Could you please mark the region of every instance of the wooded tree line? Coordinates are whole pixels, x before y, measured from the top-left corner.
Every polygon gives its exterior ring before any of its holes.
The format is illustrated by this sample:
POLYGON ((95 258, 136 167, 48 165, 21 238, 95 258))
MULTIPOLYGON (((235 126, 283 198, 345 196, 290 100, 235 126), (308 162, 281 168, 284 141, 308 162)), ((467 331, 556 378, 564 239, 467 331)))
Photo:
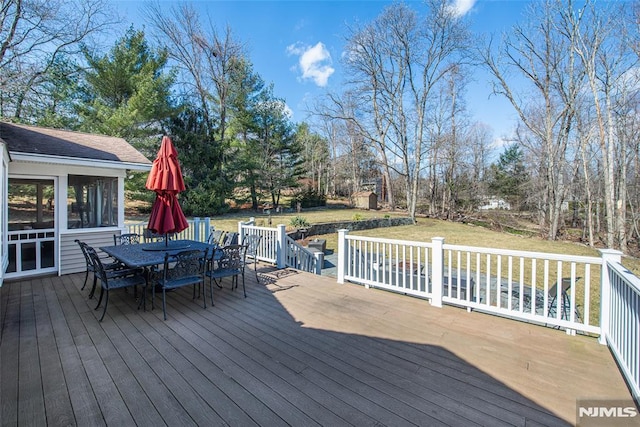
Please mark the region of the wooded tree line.
MULTIPOLYGON (((188 190, 180 197, 184 210, 191 215, 208 215, 226 211, 229 199, 250 203, 255 208, 265 201, 276 206, 304 177, 310 193, 328 196, 347 196, 377 181, 390 208, 406 208, 412 217, 424 214, 452 219, 476 209, 490 197, 502 197, 515 208, 533 212, 550 240, 560 237, 570 225, 581 229, 584 241, 624 250, 640 241, 638 228, 640 147, 638 141, 638 7, 629 3, 553 0, 533 3, 521 22, 502 35, 473 34, 467 16, 458 16, 447 0, 428 0, 420 5, 392 4, 371 22, 355 23, 345 30, 343 64, 345 83, 312 106, 307 123, 294 123, 276 89, 255 71, 243 42, 228 28, 220 30, 186 3, 169 9, 148 5, 145 31, 133 28, 105 47, 99 42, 116 21, 103 0, 2 0, 0 15, 0 113, 4 119, 124 137, 153 159, 162 133, 171 134, 179 151, 188 190), (481 66, 491 74, 492 94, 509 100, 520 120, 514 135, 497 147, 489 127, 472 121, 465 99, 473 71, 481 66)), ((144 177, 132 177, 127 188, 138 197, 153 197, 143 190, 144 177)))

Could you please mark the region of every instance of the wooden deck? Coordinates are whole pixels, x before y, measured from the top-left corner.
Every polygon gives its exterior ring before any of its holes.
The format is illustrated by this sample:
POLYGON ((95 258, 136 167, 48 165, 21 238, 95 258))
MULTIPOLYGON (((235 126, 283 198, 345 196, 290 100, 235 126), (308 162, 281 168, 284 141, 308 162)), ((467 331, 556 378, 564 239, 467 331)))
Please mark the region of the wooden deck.
POLYGON ((353 285, 338 285, 334 279, 286 270, 264 274, 261 285, 250 279, 245 300, 240 291, 216 290, 216 306, 205 309, 191 298, 190 288, 168 294, 168 321, 162 321, 162 308, 138 312, 132 293, 114 292, 105 320, 101 324, 86 291, 80 291, 84 275, 77 274, 7 283, 0 289, 2 321, 0 352, 1 425, 138 425, 142 426, 225 425, 239 426, 376 425, 558 425, 575 423, 576 398, 629 398, 628 391, 607 348, 592 338, 568 336, 562 332, 450 307, 433 308, 426 301, 353 285))

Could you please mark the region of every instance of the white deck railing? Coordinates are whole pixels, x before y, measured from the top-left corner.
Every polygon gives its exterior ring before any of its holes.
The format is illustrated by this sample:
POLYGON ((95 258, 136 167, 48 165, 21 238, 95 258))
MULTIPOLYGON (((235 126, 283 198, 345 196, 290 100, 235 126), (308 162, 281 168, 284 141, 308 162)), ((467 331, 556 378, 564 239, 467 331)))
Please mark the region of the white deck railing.
MULTIPOLYGON (((186 221, 189 223, 189 227, 181 232, 170 235, 172 239, 181 239, 202 241, 205 242, 208 238, 210 230, 210 217, 201 218, 195 217, 194 219, 186 221)), ((125 224, 129 233, 136 233, 143 237, 145 241, 151 238, 147 230, 148 222, 139 222, 137 223, 131 223, 125 224)))
POLYGON ((600 280, 603 261, 598 257, 570 256, 532 252, 494 249, 445 244, 443 238, 435 238, 429 243, 375 238, 351 235, 345 230, 340 230, 338 242, 338 282, 348 281, 429 299, 433 305, 440 306, 445 303, 564 329, 569 333, 582 332, 600 334, 600 280))
POLYGON ((612 351, 636 401, 640 401, 640 279, 631 273, 618 262, 607 262, 609 284, 608 307, 608 315, 606 325, 607 331, 604 335, 606 343, 612 351))
POLYGON ((312 252, 302 246, 292 239, 287 236, 285 225, 278 225, 277 228, 261 227, 253 225, 253 220, 248 222, 240 222, 238 225, 238 231, 241 236, 248 234, 257 234, 262 236, 259 259, 274 263, 280 268, 288 267, 317 274, 321 274, 322 266, 324 262, 324 257, 322 252, 312 252))
POLYGON ((313 272, 317 274, 321 274, 322 266, 324 259, 322 252, 313 252, 305 248, 290 237, 286 236, 285 266, 308 272, 313 272))
POLYGON ((240 222, 238 231, 240 236, 244 236, 248 234, 253 235, 260 235, 261 237, 257 253, 257 258, 262 261, 274 264, 278 264, 278 258, 280 242, 279 235, 279 228, 274 228, 260 227, 253 225, 253 221, 247 222, 240 222))
MULTIPOLYGON (((274 264, 281 268, 289 267, 317 274, 321 274, 324 257, 322 252, 311 252, 287 236, 285 225, 279 225, 275 228, 254 226, 255 221, 252 217, 248 222, 238 222, 238 232, 240 237, 249 234, 253 234, 262 236, 258 250, 258 260, 274 264)), ((201 241, 207 241, 211 230, 209 217, 189 220, 189 227, 180 233, 171 236, 175 239, 185 239, 201 241)), ((127 224, 128 232, 138 234, 142 236, 148 236, 147 229, 147 222, 127 224)), ((150 237, 144 237, 145 241, 150 237)))

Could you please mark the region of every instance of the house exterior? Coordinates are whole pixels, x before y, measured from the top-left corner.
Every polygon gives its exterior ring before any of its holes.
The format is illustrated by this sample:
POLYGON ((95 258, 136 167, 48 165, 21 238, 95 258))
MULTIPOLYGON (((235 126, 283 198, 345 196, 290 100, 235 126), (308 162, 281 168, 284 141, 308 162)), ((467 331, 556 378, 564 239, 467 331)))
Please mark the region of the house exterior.
POLYGON ((352 194, 353 201, 356 208, 365 209, 373 209, 373 210, 377 209, 377 196, 374 192, 368 191, 357 192, 352 194))
POLYGON ((149 171, 152 162, 121 138, 0 122, 0 150, 2 156, 0 166, 0 243, 0 285, 4 279, 42 274, 64 274, 81 271, 85 268, 84 260, 74 240, 81 239, 94 246, 112 243, 114 234, 124 228, 124 182, 128 171, 149 171))
POLYGON ((497 209, 508 210, 512 209, 510 203, 501 198, 490 198, 485 200, 485 204, 479 207, 480 210, 492 210, 497 209))

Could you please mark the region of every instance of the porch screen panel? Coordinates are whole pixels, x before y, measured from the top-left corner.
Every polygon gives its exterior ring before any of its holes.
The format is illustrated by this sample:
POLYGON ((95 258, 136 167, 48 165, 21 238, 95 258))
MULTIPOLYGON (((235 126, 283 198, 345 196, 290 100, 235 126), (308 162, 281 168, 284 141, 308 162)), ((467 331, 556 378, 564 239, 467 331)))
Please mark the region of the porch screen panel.
POLYGON ((49 179, 36 179, 8 178, 8 231, 7 240, 8 260, 7 273, 18 273, 55 267, 55 188, 54 181, 49 179))
POLYGON ((118 190, 117 192, 118 184, 117 178, 73 175, 69 175, 68 180, 68 199, 67 203, 68 219, 68 228, 92 228, 114 226, 118 226, 118 190))

